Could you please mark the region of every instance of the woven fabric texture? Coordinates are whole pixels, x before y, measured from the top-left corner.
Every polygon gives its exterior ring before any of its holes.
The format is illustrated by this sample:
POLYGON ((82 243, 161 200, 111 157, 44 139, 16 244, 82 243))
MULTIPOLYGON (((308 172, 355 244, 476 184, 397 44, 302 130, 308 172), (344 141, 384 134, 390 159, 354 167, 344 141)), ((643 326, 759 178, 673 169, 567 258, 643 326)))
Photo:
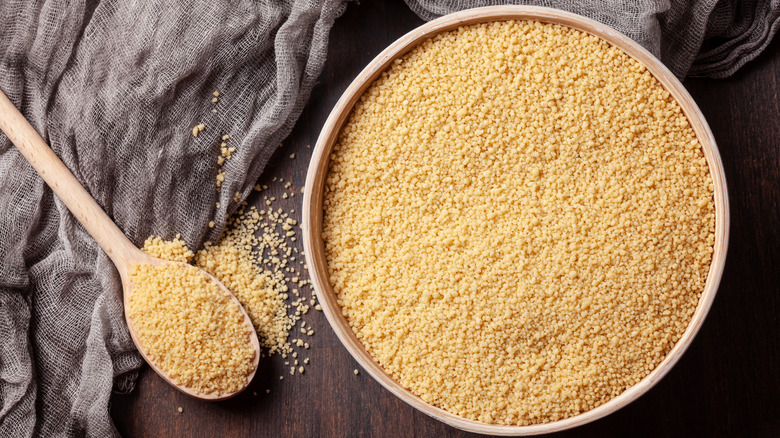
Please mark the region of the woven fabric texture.
MULTIPOLYGON (((325 61, 329 29, 346 7, 345 0, 233 1, 182 0, 170 1, 3 0, 0 9, 0 86, 130 239, 139 246, 147 236, 179 233, 192 248, 219 237, 228 213, 237 205, 234 194, 247 195, 275 148, 291 130, 325 61), (226 177, 219 194, 215 189, 220 135, 229 134, 236 151, 223 167, 226 177), (195 139, 190 128, 203 122, 205 130, 195 139), (214 90, 221 92, 218 104, 210 102, 214 90), (218 224, 212 230, 205 225, 212 219, 218 224)), ((142 361, 134 349, 124 322, 119 278, 109 259, 46 186, 4 135, 0 134, 0 413, 0 437, 34 436, 101 437, 117 435, 108 413, 110 390, 129 391, 142 361)))

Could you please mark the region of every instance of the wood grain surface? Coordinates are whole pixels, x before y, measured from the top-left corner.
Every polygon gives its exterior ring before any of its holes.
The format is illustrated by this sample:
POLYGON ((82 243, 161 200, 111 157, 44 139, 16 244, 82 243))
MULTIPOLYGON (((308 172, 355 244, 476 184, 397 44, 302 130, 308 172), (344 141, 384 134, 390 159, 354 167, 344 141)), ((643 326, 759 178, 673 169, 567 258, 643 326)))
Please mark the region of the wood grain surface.
MULTIPOLYGON (((717 297, 699 334, 681 360, 659 384, 634 403, 598 421, 554 436, 650 436, 777 436, 780 425, 780 255, 780 41, 776 39, 762 55, 727 80, 690 79, 684 83, 709 122, 724 162, 731 206, 731 233, 728 258, 717 297)), ((353 374, 357 366, 328 325, 322 313, 310 311, 305 320, 315 328, 305 374, 290 376, 282 358, 263 359, 250 390, 226 402, 210 403, 194 400, 176 391, 145 366, 133 393, 112 396, 111 414, 121 435, 129 437, 267 436, 272 437, 345 436, 408 437, 471 436, 421 414, 395 397, 364 373, 353 374)), ((365 0, 359 4, 352 4, 332 29, 327 64, 294 131, 273 159, 260 181, 274 187, 273 177, 282 177, 301 187, 313 146, 329 112, 348 85, 368 62, 395 39, 422 23, 400 0, 365 0)), ((300 216, 299 196, 280 205, 300 216)))

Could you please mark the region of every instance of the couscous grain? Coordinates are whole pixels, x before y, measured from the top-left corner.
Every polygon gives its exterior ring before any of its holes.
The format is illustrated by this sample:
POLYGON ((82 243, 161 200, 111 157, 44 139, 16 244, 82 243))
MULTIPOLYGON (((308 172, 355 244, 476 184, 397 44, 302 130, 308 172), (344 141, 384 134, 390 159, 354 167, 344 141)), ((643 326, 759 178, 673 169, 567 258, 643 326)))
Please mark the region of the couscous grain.
POLYGON ((251 329, 247 327, 238 305, 207 275, 194 267, 184 264, 164 264, 156 266, 145 264, 131 265, 129 276, 134 285, 127 309, 127 315, 136 331, 138 339, 150 360, 166 374, 175 384, 184 386, 202 394, 223 394, 238 391, 246 385, 248 376, 254 369, 255 350, 251 343, 251 329))
MULTIPOLYGON (((272 355, 278 353, 286 358, 288 353, 297 358, 298 353, 292 350, 296 347, 308 348, 308 343, 288 342, 290 332, 299 321, 302 327, 307 325, 300 317, 310 310, 298 288, 291 290, 297 298, 290 304, 286 303, 290 290, 287 284, 290 279, 284 274, 291 274, 298 280, 301 272, 290 266, 296 259, 292 254, 298 249, 288 246, 286 229, 299 223, 280 208, 276 210, 261 210, 243 205, 229 220, 225 232, 217 244, 206 242, 203 249, 194 255, 178 235, 171 241, 165 241, 158 237, 151 237, 145 242, 144 251, 152 255, 169 260, 192 262, 222 282, 236 297, 245 309, 257 331, 261 345, 265 348, 264 354, 272 355), (293 313, 288 315, 288 309, 292 309, 293 313)), ((309 285, 299 281, 299 287, 309 285)), ((305 333, 314 331, 308 326, 305 333)), ((311 302, 316 303, 312 292, 311 302)))
POLYGON ((217 278, 232 292, 245 308, 257 331, 262 345, 269 354, 292 351, 287 339, 290 330, 296 322, 288 316, 283 294, 284 282, 281 272, 262 269, 253 248, 259 245, 280 245, 279 240, 272 235, 261 240, 253 235, 259 228, 259 214, 254 219, 251 213, 239 216, 230 222, 229 227, 218 244, 206 245, 196 256, 195 261, 197 265, 217 278))
POLYGON ((685 331, 703 291, 713 251, 715 226, 713 184, 699 142, 677 102, 640 63, 596 37, 563 26, 527 21, 506 21, 462 27, 430 38, 396 61, 360 97, 333 147, 324 191, 323 237, 330 281, 344 316, 367 350, 395 380, 427 402, 468 419, 497 424, 528 425, 567 418, 599 406, 641 380, 659 364, 685 331))

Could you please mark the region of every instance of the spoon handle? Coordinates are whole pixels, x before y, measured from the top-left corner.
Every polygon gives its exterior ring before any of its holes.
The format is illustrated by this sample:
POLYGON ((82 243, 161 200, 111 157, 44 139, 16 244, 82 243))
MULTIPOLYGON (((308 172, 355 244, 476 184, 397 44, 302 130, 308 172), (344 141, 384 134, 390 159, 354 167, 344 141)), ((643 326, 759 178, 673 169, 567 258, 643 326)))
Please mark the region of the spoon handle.
POLYGON ((97 203, 43 139, 28 122, 4 93, 0 89, 0 128, 53 191, 108 255, 121 272, 125 271, 132 256, 138 250, 97 203))

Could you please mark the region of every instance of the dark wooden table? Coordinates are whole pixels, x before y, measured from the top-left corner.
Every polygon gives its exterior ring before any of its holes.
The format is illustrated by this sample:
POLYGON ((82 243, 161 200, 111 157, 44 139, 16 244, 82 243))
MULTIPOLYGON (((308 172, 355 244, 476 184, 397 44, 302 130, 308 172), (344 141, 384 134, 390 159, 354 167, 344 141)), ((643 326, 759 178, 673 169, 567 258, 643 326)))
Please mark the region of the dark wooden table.
MULTIPOLYGON (((710 123, 721 153, 727 176, 731 210, 731 237, 727 264, 718 294, 706 322, 689 350, 663 381, 635 403, 599 421, 557 435, 562 436, 687 436, 780 436, 780 42, 777 38, 764 54, 727 80, 692 79, 684 82, 710 123)), ((111 412, 119 432, 128 437, 183 436, 353 437, 358 436, 407 437, 469 436, 410 408, 363 373, 354 375, 356 364, 338 340, 321 312, 314 312, 306 318, 316 330, 305 375, 289 376, 280 357, 264 361, 248 392, 222 403, 202 403, 180 394, 145 367, 132 394, 112 396, 111 412)), ((364 65, 392 41, 422 23, 401 1, 364 0, 361 4, 351 4, 332 30, 327 64, 306 110, 262 178, 269 181, 276 175, 302 186, 311 150, 320 129, 336 100, 364 65), (290 160, 288 156, 294 152, 298 158, 290 160)))

